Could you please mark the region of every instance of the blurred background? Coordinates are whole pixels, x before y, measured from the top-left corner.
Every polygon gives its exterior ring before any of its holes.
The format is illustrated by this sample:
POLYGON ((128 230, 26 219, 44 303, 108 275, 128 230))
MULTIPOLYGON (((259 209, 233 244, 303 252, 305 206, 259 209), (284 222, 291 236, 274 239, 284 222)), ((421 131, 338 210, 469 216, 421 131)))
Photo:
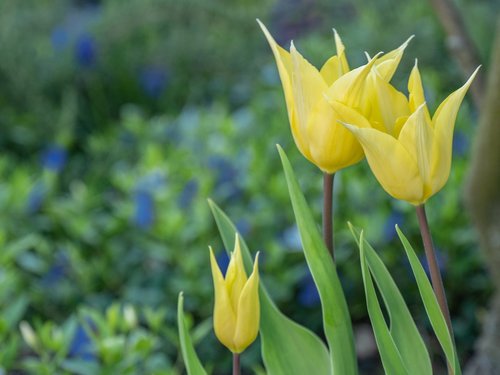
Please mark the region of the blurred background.
MULTIPOLYGON (((262 250, 261 275, 280 308, 291 318, 321 334, 320 300, 305 264, 275 144, 280 143, 288 153, 312 207, 320 221, 322 175, 297 152, 290 133, 282 91, 272 53, 255 20, 260 17, 283 47, 293 39, 300 51, 318 67, 334 53, 332 26, 342 35, 351 67, 364 63, 364 53, 392 50, 414 34, 393 82, 406 93, 406 79, 417 57, 431 110, 466 80, 448 48, 451 42, 430 2, 385 0, 127 0, 1 0, 0 5, 0 374, 180 374, 185 371, 177 349, 176 303, 179 291, 185 291, 185 307, 193 323, 193 335, 202 361, 215 375, 228 373, 231 358, 211 331, 212 287, 207 245, 218 251, 221 268, 228 263, 206 200, 210 197, 231 216, 253 251, 262 250)), ((444 366, 394 227, 398 223, 418 250, 421 242, 413 206, 392 200, 380 187, 363 161, 336 176, 336 246, 340 273, 355 327, 362 373, 382 373, 368 322, 357 251, 346 224, 348 220, 361 227, 393 273, 437 360, 444 366)), ((493 289, 478 248, 478 238, 465 209, 462 196, 479 114, 469 94, 460 111, 455 131, 453 169, 447 186, 427 206, 446 286, 462 365, 471 360, 493 289)), ((456 0, 486 73, 488 69, 498 4, 495 0, 456 0)), ((242 358, 246 373, 263 373, 258 341, 242 358)))

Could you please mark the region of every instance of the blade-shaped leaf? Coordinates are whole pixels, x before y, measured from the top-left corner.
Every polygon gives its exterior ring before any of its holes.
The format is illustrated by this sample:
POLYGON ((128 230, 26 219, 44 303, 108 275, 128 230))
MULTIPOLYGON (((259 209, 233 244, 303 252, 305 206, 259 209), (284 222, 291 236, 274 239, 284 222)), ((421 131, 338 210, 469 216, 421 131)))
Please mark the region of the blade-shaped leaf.
MULTIPOLYGON (((261 321, 260 332, 262 347, 262 356, 268 375, 331 374, 331 369, 328 351, 325 345, 314 333, 294 322, 281 313, 273 302, 262 281, 260 286, 261 321)), ((227 216, 212 200, 208 201, 215 219, 225 247, 227 251, 233 248, 235 235, 237 229, 227 216)), ((244 239, 240 236, 240 244, 247 273, 252 270, 252 258, 244 239)))
POLYGON ((452 370, 457 375, 461 374, 460 366, 453 341, 450 334, 444 317, 441 311, 432 287, 422 266, 416 254, 411 245, 397 225, 396 230, 405 250, 417 283, 420 294, 426 310, 427 314, 437 338, 445 354, 447 361, 452 364, 452 370))
POLYGON ((367 304, 367 308, 372 326, 384 369, 386 374, 393 375, 408 374, 396 345, 392 337, 383 315, 377 296, 365 255, 365 247, 362 232, 359 243, 360 253, 360 260, 363 280, 367 304))
POLYGON ((419 332, 401 293, 386 267, 376 252, 362 235, 360 231, 355 228, 349 223, 350 228, 360 249, 363 248, 363 255, 375 280, 387 310, 390 322, 390 334, 408 374, 432 374, 432 366, 428 352, 424 342, 419 332))
POLYGON ((190 336, 188 330, 185 320, 184 315, 183 305, 184 297, 181 291, 178 298, 178 312, 177 316, 179 332, 180 345, 183 358, 188 375, 206 375, 206 372, 203 367, 196 353, 190 336))
POLYGON ((357 374, 358 370, 350 317, 347 305, 340 281, 333 261, 326 248, 304 196, 300 189, 298 183, 288 159, 282 148, 278 145, 278 150, 282 161, 293 209, 300 234, 306 260, 318 290, 321 299, 324 329, 330 349, 331 360, 334 374, 357 374))

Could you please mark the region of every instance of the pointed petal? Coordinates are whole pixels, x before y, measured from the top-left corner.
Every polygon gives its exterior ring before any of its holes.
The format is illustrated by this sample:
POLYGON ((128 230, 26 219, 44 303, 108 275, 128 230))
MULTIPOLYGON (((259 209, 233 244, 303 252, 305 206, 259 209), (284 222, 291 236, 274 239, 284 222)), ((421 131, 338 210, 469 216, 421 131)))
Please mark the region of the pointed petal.
POLYGON ((323 99, 322 93, 328 88, 318 70, 307 61, 297 50, 292 42, 290 53, 292 61, 292 87, 299 128, 301 133, 305 135, 309 117, 318 102, 323 99))
POLYGON ((345 54, 345 47, 339 35, 336 30, 337 29, 333 29, 335 42, 336 46, 337 54, 340 63, 339 68, 339 76, 345 74, 350 71, 349 65, 345 54))
POLYGON ((396 126, 397 120, 404 116, 409 116, 410 113, 407 99, 404 94, 395 89, 391 84, 384 80, 379 73, 378 68, 374 67, 369 75, 374 89, 374 93, 371 97, 371 106, 370 121, 377 124, 379 123, 383 125, 382 131, 384 131, 396 138, 398 137, 396 126))
POLYGON ((424 102, 407 120, 402 129, 398 140, 405 148, 417 161, 419 173, 424 187, 423 197, 424 201, 432 195, 431 190, 431 153, 434 135, 430 123, 426 122, 424 110, 426 107, 424 102))
POLYGON ((351 165, 362 159, 363 153, 361 146, 354 136, 338 122, 338 120, 349 121, 356 124, 364 120, 363 125, 369 126, 366 119, 356 112, 356 111, 342 105, 345 109, 343 116, 339 116, 332 107, 326 100, 322 100, 316 108, 310 119, 308 130, 308 136, 310 144, 310 150, 315 164, 323 171, 329 173, 333 173, 341 169, 351 165))
POLYGON ((376 65, 381 76, 385 81, 389 82, 394 74, 400 62, 406 48, 411 40, 414 36, 413 35, 405 41, 401 46, 386 54, 377 60, 376 65))
POLYGON ((228 293, 231 303, 234 312, 237 317, 238 313, 238 302, 242 290, 247 281, 247 278, 241 253, 239 238, 238 234, 236 234, 234 251, 232 252, 231 257, 230 263, 227 270, 226 277, 226 289, 228 293))
MULTIPOLYGON (((411 72, 408 83, 409 99, 409 104, 411 112, 415 112, 418 107, 425 103, 424 89, 422 84, 421 77, 418 67, 418 63, 415 59, 415 64, 411 72)), ((431 124, 430 114, 426 105, 423 110, 426 121, 431 124)))
POLYGON ((408 152, 401 143, 391 136, 375 129, 367 128, 359 128, 348 124, 344 124, 357 138, 363 147, 368 162, 373 173, 386 192, 395 198, 407 201, 413 204, 419 204, 423 195, 423 185, 419 175, 417 162, 408 152))
POLYGON ((260 322, 259 284, 258 259, 260 253, 257 253, 254 263, 253 271, 241 294, 238 309, 239 313, 238 314, 234 341, 236 350, 235 352, 239 353, 245 350, 256 338, 259 330, 260 322))
POLYGON ((210 249, 210 260, 214 285, 215 297, 213 318, 215 334, 220 342, 231 350, 234 348, 234 344, 233 340, 236 327, 236 317, 231 304, 229 296, 226 289, 225 282, 214 255, 211 246, 210 249))
POLYGON ((456 118, 460 105, 466 93, 479 69, 479 66, 473 73, 466 83, 460 88, 448 96, 441 104, 436 111, 432 120, 434 128, 434 142, 432 150, 432 165, 433 191, 437 192, 444 186, 449 176, 451 165, 453 132, 456 118))
POLYGON ((364 85, 365 87, 365 81, 372 67, 379 55, 376 55, 370 62, 345 74, 336 81, 333 84, 327 91, 325 95, 329 102, 338 101, 351 107, 356 108, 360 106, 364 85))
POLYGON ((322 67, 320 73, 328 87, 330 86, 342 75, 338 56, 335 55, 328 59, 322 67))
POLYGON ((310 160, 309 150, 307 145, 307 141, 297 122, 297 117, 295 111, 295 107, 293 95, 291 76, 292 76, 292 63, 290 54, 276 43, 276 42, 267 29, 260 20, 257 20, 273 52, 276 62, 281 82, 283 87, 289 120, 294 140, 297 146, 303 155, 310 160))

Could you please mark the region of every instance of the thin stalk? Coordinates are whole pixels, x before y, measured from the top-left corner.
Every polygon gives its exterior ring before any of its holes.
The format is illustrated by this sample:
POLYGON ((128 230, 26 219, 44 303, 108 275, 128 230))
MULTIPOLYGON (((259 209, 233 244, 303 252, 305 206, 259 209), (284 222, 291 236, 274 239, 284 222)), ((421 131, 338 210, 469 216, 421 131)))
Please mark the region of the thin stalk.
POLYGON ((233 370, 232 374, 235 375, 239 375, 241 374, 240 363, 240 354, 236 353, 233 353, 233 370))
POLYGON ((324 197, 323 202, 323 237, 325 244, 333 259, 334 259, 333 227, 333 190, 334 174, 324 173, 323 178, 323 193, 324 197))
POLYGON ((423 242, 430 273, 432 285, 438 301, 441 310, 448 326, 452 340, 454 336, 451 321, 450 314, 448 306, 444 287, 440 270, 438 264, 428 223, 425 210, 425 206, 423 204, 416 207, 416 210, 423 242))

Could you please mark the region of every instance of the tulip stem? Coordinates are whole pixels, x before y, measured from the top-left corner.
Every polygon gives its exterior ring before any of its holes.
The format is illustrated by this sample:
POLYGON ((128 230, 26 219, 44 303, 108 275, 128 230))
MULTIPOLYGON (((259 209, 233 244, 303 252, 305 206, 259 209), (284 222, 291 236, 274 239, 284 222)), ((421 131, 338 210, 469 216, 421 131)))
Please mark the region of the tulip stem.
POLYGON ((428 223, 424 204, 416 207, 416 210, 423 242, 430 273, 432 283, 439 305, 447 324, 452 340, 454 336, 451 321, 450 314, 447 302, 444 286, 435 251, 428 223))
POLYGON ((334 174, 324 173, 323 178, 323 192, 324 196, 323 205, 323 236, 325 244, 333 259, 334 259, 333 227, 333 192, 334 174))
POLYGON ((232 374, 235 375, 239 375, 241 374, 240 363, 240 354, 238 353, 233 353, 233 370, 232 374))

